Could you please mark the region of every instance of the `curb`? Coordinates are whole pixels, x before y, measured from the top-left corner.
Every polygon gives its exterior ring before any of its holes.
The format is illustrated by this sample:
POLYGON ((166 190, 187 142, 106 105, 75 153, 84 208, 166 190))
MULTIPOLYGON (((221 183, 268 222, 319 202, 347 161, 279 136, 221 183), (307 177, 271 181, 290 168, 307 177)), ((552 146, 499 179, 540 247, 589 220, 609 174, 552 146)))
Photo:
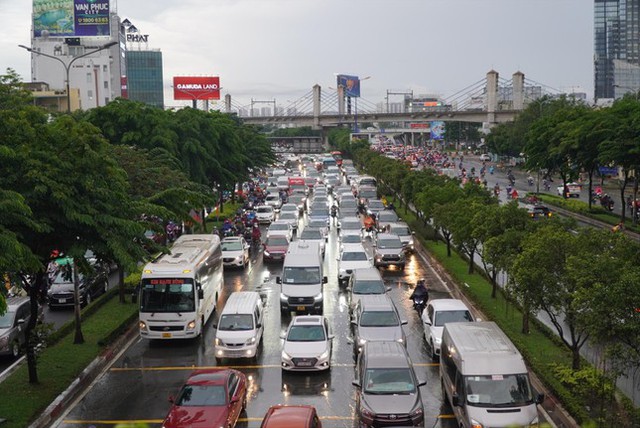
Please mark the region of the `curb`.
POLYGON ((29 425, 29 428, 45 428, 50 426, 67 410, 68 406, 80 396, 86 389, 103 371, 108 366, 123 347, 138 334, 136 327, 137 321, 130 326, 126 332, 117 339, 102 352, 102 354, 92 361, 69 386, 66 390, 61 393, 43 412, 36 420, 29 425))

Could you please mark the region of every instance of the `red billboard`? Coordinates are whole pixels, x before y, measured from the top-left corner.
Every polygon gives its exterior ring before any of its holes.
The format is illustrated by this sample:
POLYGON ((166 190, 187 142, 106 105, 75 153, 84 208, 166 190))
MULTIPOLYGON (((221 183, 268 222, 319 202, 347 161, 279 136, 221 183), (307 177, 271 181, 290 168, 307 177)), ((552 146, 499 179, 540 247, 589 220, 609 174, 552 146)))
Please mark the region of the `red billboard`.
POLYGON ((173 80, 174 96, 174 100, 220 100, 220 93, 219 76, 174 76, 173 80))

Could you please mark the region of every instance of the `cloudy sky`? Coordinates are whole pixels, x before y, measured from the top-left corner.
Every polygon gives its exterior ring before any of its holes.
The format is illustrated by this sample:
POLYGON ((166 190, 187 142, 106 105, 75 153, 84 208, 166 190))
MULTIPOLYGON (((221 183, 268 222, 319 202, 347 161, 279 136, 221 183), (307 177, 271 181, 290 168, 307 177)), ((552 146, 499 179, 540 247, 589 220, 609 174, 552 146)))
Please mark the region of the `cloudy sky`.
MULTIPOLYGON (((515 71, 522 71, 528 79, 565 91, 585 91, 591 99, 593 92, 593 0, 111 0, 122 18, 128 18, 144 34, 150 34, 148 47, 163 50, 165 98, 172 105, 170 86, 173 75, 220 75, 222 94, 230 93, 235 104, 246 105, 252 99, 276 99, 281 106, 306 95, 317 82, 325 90, 335 86, 335 72, 371 78, 361 82, 362 99, 374 103, 383 101, 387 91, 413 90, 414 94, 436 93, 445 97, 479 81, 492 69, 508 80, 515 71)), ((16 45, 30 45, 31 0, 0 0, 0 72, 12 67, 26 80, 30 79, 29 54, 16 45)))

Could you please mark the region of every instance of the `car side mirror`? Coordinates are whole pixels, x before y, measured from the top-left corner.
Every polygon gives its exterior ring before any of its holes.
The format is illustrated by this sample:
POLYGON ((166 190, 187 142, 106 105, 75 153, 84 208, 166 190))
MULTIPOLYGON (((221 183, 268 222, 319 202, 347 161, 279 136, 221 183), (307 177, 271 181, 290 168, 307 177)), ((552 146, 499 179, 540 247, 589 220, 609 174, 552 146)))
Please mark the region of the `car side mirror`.
POLYGON ((480 322, 483 320, 480 318, 476 318, 475 320, 476 322, 480 322))
POLYGON ((198 289, 198 298, 200 299, 204 299, 204 291, 202 289, 198 289))
POLYGON ((415 231, 413 231, 412 230, 411 235, 415 235, 415 231))
POLYGON ((352 385, 358 388, 362 387, 361 386, 360 382, 356 380, 353 380, 352 383, 352 385))
POLYGON ((237 403, 239 400, 240 399, 236 396, 231 399, 229 404, 231 405, 237 403))
POLYGON ((424 319, 424 324, 430 326, 432 325, 431 321, 427 319, 425 321, 424 319))
POLYGON ((257 330, 258 329, 262 327, 262 324, 261 323, 257 323, 256 326, 257 330))
POLYGON ((327 276, 323 276, 322 284, 323 282, 323 284, 327 284, 328 282, 328 278, 327 276))
POLYGON ((425 386, 427 384, 426 380, 419 380, 418 385, 416 386, 420 387, 425 386))
POLYGON ((282 280, 280 276, 277 276, 276 279, 276 283, 278 284, 282 284, 282 280))
POLYGON ((174 404, 175 401, 174 396, 169 396, 168 401, 170 402, 168 403, 174 404))
POLYGON ((452 395, 452 402, 453 406, 460 406, 463 404, 461 404, 459 396, 457 392, 454 392, 452 395))
POLYGON ((218 324, 217 323, 213 323, 212 326, 215 330, 216 329, 218 328, 218 324))
POLYGON ((25 323, 25 319, 20 318, 22 319, 17 320, 17 324, 21 325, 25 323))
POLYGON ((286 337, 285 333, 282 333, 279 335, 280 339, 285 339, 286 337))
POLYGON ((386 292, 390 292, 392 289, 393 288, 386 286, 388 287, 385 287, 386 292))
POLYGON ((538 393, 536 397, 536 403, 541 405, 545 398, 545 395, 542 393, 538 393))
POLYGON ((401 325, 407 325, 408 323, 408 321, 406 320, 401 320, 401 325))

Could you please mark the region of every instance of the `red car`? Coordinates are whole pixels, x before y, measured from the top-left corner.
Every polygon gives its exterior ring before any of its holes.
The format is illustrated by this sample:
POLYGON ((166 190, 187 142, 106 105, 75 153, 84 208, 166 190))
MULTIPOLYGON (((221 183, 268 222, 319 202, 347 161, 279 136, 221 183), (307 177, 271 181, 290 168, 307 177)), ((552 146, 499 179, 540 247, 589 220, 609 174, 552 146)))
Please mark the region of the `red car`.
POLYGON ((245 375, 236 369, 222 369, 199 370, 193 372, 188 379, 176 398, 170 397, 169 401, 173 404, 162 425, 166 428, 182 428, 235 427, 240 414, 246 407, 247 384, 245 375))
POLYGON ((287 237, 283 235, 270 235, 264 243, 263 260, 266 261, 283 261, 289 247, 289 241, 287 237))
POLYGON ((274 405, 269 408, 261 424, 261 428, 322 428, 322 425, 314 407, 309 405, 292 405, 288 406, 282 405, 274 405))

